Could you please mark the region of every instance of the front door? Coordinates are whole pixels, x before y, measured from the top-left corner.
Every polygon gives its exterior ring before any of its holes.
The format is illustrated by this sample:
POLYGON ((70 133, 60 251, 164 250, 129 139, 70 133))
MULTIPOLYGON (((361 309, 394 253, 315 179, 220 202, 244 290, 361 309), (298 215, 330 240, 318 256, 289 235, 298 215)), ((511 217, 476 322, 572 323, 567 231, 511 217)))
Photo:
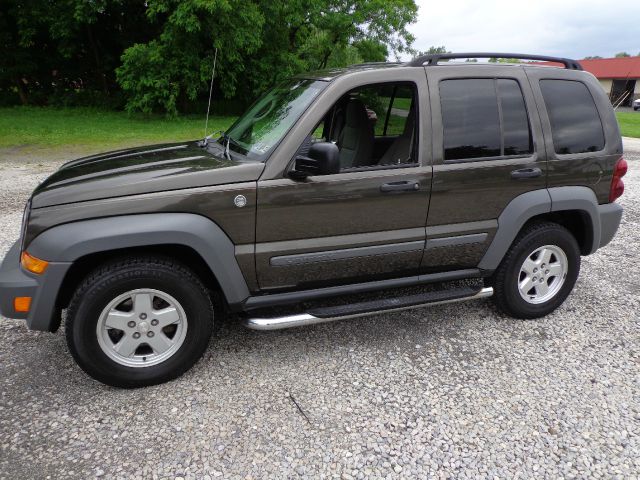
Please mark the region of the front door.
POLYGON ((421 151, 421 136, 418 85, 405 83, 370 85, 346 90, 336 96, 336 101, 329 109, 319 113, 315 126, 300 147, 311 142, 335 139, 340 149, 342 169, 338 174, 309 177, 302 181, 286 177, 259 180, 256 234, 256 270, 260 289, 294 289, 405 276, 418 272, 424 248, 426 220, 431 182, 431 169, 421 151))

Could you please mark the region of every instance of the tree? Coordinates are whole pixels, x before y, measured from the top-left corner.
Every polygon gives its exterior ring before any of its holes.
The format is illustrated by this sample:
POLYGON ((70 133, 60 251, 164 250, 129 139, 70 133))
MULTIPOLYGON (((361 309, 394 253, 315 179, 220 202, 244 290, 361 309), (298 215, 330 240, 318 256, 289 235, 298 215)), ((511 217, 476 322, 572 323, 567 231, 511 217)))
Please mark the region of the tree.
POLYGON ((489 58, 488 62, 493 63, 522 63, 522 59, 512 58, 489 58))
POLYGON ((630 57, 631 55, 626 52, 620 52, 615 54, 615 58, 621 58, 630 57))
POLYGON ((389 49, 394 55, 409 48, 413 38, 406 28, 415 18, 417 10, 414 0, 342 0, 338 2, 331 0, 292 0, 288 2, 231 0, 214 0, 207 2, 200 0, 157 0, 149 5, 148 19, 159 27, 160 34, 146 43, 135 45, 126 50, 122 58, 122 66, 117 70, 118 80, 128 97, 127 109, 149 111, 159 108, 172 114, 176 113, 179 100, 194 100, 201 93, 206 91, 212 65, 214 46, 219 48, 216 91, 227 98, 236 97, 248 99, 287 76, 306 70, 338 66, 353 62, 386 59, 389 49))
POLYGON ((183 1, 175 0, 157 0, 150 4, 146 14, 149 22, 158 26, 159 35, 145 43, 139 43, 127 48, 122 56, 122 65, 116 69, 118 81, 128 97, 127 110, 149 112, 159 109, 173 115, 177 113, 177 105, 195 99, 201 90, 206 89, 211 73, 215 48, 218 48, 218 85, 230 98, 235 92, 235 86, 245 67, 243 59, 258 49, 261 44, 261 32, 264 22, 264 17, 256 4, 239 0, 214 0, 205 2, 198 0, 183 1))
POLYGON ((598 59, 602 59, 602 57, 600 56, 587 56, 583 58, 585 59, 584 60, 598 59))
POLYGON ((421 56, 426 55, 435 54, 452 53, 448 50, 447 50, 445 46, 430 46, 427 50, 423 51, 419 51, 417 52, 417 56, 421 56))
POLYGON ((415 0, 149 0, 142 2, 123 0, 3 0, 0 16, 0 101, 42 104, 63 103, 114 103, 125 94, 128 111, 164 111, 172 116, 207 95, 215 49, 219 52, 214 90, 216 98, 235 98, 245 103, 256 94, 287 76, 303 71, 371 61, 382 61, 410 50, 413 37, 406 28, 418 16, 415 0))
POLYGON ((377 40, 363 39, 353 43, 353 45, 363 62, 383 62, 387 60, 388 56, 388 49, 386 45, 377 40))
POLYGON ((0 11, 0 89, 5 94, 15 90, 22 103, 43 103, 57 101, 82 94, 87 99, 97 98, 92 94, 99 91, 103 99, 119 91, 114 71, 120 62, 120 56, 125 49, 134 43, 155 34, 152 27, 144 21, 144 4, 122 0, 59 0, 54 2, 39 0, 4 0, 3 7, 0 11))

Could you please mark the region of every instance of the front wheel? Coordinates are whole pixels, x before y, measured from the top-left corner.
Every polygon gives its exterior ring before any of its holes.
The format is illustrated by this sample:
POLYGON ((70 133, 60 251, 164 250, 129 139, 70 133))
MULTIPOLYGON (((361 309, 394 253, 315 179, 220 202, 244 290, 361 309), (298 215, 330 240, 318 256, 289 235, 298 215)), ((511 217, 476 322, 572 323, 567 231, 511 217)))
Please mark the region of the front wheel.
POLYGON ((580 250, 575 238, 566 228, 554 223, 545 222, 531 225, 521 232, 512 245, 494 275, 494 301, 499 309, 510 316, 527 319, 545 316, 562 304, 574 287, 580 268, 580 250))
POLYGON ((108 385, 129 388, 158 384, 177 377, 190 368, 201 356, 206 348, 212 332, 213 309, 207 290, 197 277, 186 267, 169 259, 152 257, 142 259, 130 258, 106 264, 88 276, 77 289, 70 303, 67 315, 66 336, 70 351, 81 368, 94 378, 108 385))

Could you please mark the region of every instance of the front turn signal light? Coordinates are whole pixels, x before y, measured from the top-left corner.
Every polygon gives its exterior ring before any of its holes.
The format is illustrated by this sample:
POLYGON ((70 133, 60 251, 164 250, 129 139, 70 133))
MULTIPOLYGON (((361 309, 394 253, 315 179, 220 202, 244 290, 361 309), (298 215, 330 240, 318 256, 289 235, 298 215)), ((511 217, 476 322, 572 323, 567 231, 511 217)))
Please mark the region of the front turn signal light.
POLYGON ((21 264, 24 269, 32 273, 37 274, 41 274, 45 272, 49 264, 49 262, 37 258, 32 256, 26 252, 22 252, 21 257, 21 264))
POLYGON ((28 313, 30 309, 32 298, 33 297, 15 297, 14 300, 14 309, 17 313, 18 312, 28 313))

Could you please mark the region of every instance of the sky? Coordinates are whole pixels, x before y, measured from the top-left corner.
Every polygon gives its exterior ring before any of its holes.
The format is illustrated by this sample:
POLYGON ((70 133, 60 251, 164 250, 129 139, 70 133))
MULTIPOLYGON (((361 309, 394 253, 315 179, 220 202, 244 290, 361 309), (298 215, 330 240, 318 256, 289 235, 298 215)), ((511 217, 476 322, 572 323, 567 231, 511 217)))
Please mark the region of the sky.
POLYGON ((624 51, 637 56, 640 51, 640 0, 599 1, 587 0, 475 0, 451 0, 439 1, 416 0, 419 7, 418 21, 408 28, 416 38, 413 47, 421 52, 432 46, 444 46, 451 52, 490 51, 550 55, 581 59, 587 56, 613 57, 616 52, 624 51))

